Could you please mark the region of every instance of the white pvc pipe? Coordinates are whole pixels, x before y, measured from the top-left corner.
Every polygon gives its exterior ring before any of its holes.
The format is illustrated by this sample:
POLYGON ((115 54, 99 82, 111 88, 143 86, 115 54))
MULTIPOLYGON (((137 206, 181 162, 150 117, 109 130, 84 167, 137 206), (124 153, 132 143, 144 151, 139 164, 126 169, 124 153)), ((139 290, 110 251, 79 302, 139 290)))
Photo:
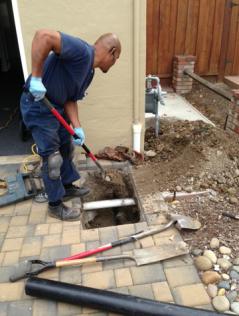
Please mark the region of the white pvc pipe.
POLYGON ((128 206, 132 206, 136 204, 134 199, 132 198, 124 198, 126 199, 121 199, 105 200, 99 201, 87 202, 83 203, 83 210, 93 210, 106 208, 121 207, 128 206))
POLYGON ((141 135, 142 125, 139 123, 135 124, 133 124, 133 150, 139 153, 140 153, 141 149, 141 135))

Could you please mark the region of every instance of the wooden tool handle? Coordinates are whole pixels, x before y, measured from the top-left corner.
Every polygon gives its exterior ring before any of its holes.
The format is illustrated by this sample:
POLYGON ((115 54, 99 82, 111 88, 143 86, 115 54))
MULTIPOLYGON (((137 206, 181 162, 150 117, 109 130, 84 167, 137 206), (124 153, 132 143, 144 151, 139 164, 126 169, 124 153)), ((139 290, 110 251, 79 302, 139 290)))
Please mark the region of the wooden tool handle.
POLYGON ((66 261, 63 260, 59 261, 56 262, 56 267, 61 267, 70 266, 81 265, 87 263, 93 263, 97 262, 97 258, 95 257, 88 257, 90 258, 78 259, 66 261))

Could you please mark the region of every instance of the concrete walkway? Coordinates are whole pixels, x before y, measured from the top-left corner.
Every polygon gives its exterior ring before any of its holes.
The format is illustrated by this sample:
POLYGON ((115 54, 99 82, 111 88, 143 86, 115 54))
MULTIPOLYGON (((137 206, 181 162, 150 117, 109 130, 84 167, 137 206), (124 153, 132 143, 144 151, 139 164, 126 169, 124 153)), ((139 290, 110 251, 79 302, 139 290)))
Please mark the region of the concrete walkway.
MULTIPOLYGON (((27 297, 24 292, 24 281, 19 281, 15 283, 9 283, 8 281, 13 265, 25 259, 40 258, 44 260, 51 260, 68 256, 87 249, 91 249, 98 246, 149 228, 159 226, 165 223, 165 219, 161 214, 167 207, 161 195, 157 194, 149 196, 145 195, 139 188, 138 194, 142 205, 143 213, 140 223, 94 229, 84 230, 81 222, 64 222, 48 217, 47 212, 47 204, 38 204, 31 200, 0 208, 0 316, 12 315, 25 316, 32 315, 36 316, 73 315, 113 315, 101 311, 97 311, 84 307, 78 307, 71 305, 27 297)), ((141 297, 195 307, 211 309, 210 300, 194 266, 191 256, 187 255, 178 258, 139 267, 135 266, 134 262, 120 261, 93 264, 81 267, 55 269, 42 273, 41 277, 92 287, 129 294, 141 297)), ((182 240, 178 230, 171 228, 159 234, 111 250, 104 253, 106 255, 117 254, 141 247, 145 248, 170 243, 172 239, 182 240)), ((137 187, 137 175, 133 175, 137 187)))

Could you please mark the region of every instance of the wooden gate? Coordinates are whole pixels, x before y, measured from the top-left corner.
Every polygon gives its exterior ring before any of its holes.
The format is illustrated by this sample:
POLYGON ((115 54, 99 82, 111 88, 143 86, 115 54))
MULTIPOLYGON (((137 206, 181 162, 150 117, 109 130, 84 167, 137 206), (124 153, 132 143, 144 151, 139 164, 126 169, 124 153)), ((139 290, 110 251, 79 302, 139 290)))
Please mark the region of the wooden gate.
POLYGON ((173 56, 180 54, 188 54, 195 55, 197 59, 195 72, 201 75, 216 75, 220 77, 227 75, 239 75, 239 0, 147 0, 147 74, 156 74, 163 78, 170 78, 172 75, 172 64, 173 56))

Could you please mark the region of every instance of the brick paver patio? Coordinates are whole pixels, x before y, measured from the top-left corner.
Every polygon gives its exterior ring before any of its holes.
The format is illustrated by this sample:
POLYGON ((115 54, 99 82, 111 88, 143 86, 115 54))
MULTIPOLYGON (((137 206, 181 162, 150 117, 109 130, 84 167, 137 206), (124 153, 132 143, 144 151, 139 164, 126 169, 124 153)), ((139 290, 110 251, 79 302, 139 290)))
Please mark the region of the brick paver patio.
MULTIPOLYGON (((51 260, 68 256, 87 249, 91 249, 97 246, 117 239, 162 223, 164 219, 160 214, 161 209, 165 210, 166 205, 159 195, 149 201, 139 190, 139 194, 144 212, 146 216, 140 223, 86 230, 82 227, 81 222, 64 222, 48 217, 47 212, 47 203, 39 204, 31 200, 0 208, 0 316, 11 315, 25 316, 32 315, 36 316, 59 315, 113 315, 101 311, 97 311, 84 307, 79 307, 26 296, 24 292, 24 280, 13 283, 8 282, 14 264, 26 259, 39 258, 46 260, 51 260), (158 211, 159 217, 154 216, 158 211)), ((99 263, 78 267, 55 269, 42 273, 40 277, 92 287, 125 293, 147 298, 189 306, 211 309, 210 300, 194 266, 192 259, 189 255, 179 257, 152 264, 138 267, 132 262, 122 260, 103 263, 99 263)), ((182 239, 177 229, 171 228, 161 233, 108 251, 103 255, 119 254, 126 251, 141 247, 145 248, 169 242, 172 238, 182 239)), ((137 176, 135 180, 137 187, 137 176)))

